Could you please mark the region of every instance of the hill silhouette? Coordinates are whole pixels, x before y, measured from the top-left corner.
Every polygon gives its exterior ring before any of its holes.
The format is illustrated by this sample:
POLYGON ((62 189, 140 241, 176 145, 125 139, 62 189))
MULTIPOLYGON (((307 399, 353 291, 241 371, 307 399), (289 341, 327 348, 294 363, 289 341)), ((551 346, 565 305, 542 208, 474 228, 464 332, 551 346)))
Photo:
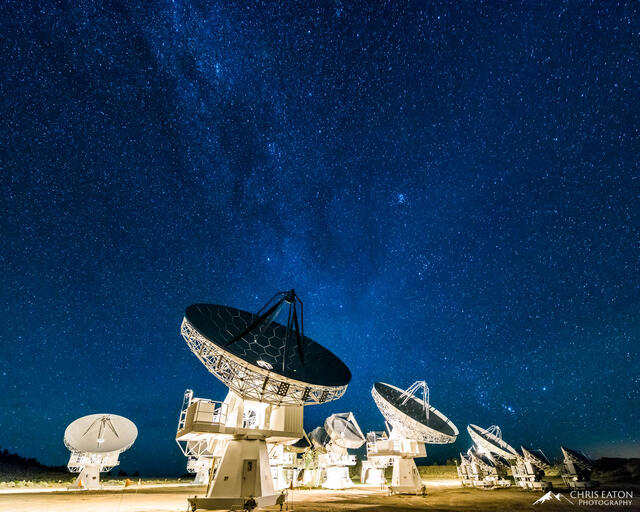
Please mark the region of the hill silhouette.
POLYGON ((36 458, 25 458, 15 453, 11 453, 6 449, 0 451, 0 482, 27 480, 56 479, 63 480, 67 480, 72 476, 68 471, 66 466, 48 466, 41 464, 36 458))

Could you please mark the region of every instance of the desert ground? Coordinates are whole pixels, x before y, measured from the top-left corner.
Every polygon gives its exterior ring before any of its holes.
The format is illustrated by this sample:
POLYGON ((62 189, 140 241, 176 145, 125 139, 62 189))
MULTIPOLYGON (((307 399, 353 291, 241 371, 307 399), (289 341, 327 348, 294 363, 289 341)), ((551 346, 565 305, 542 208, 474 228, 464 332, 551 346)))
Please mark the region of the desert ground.
MULTIPOLYGON (((388 496, 386 491, 373 487, 359 486, 343 491, 317 490, 294 490, 285 510, 304 512, 364 511, 369 512, 404 512, 420 510, 431 511, 563 511, 578 508, 566 502, 546 503, 534 506, 533 502, 543 494, 514 489, 484 490, 463 488, 454 480, 425 481, 428 487, 428 496, 388 496)), ((52 491, 48 489, 24 489, 19 492, 4 489, 0 495, 0 511, 7 512, 157 512, 163 511, 188 512, 187 497, 204 494, 205 487, 164 485, 160 486, 133 486, 128 488, 96 491, 52 491)), ((627 507, 603 506, 583 506, 579 508, 590 511, 640 510, 640 493, 636 489, 633 504, 627 507)), ((275 506, 260 510, 277 511, 279 507, 275 506)))

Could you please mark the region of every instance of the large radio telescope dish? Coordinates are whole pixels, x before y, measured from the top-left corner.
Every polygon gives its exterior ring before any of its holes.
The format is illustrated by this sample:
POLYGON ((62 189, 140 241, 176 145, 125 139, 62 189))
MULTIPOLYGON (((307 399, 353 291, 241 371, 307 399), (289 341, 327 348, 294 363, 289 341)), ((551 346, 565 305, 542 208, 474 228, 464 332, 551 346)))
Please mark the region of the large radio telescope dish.
POLYGON ((295 291, 277 293, 256 315, 231 307, 208 304, 195 304, 187 307, 181 328, 181 332, 189 347, 211 373, 242 398, 278 405, 302 405, 322 403, 340 398, 344 393, 351 378, 351 373, 345 364, 330 351, 303 334, 302 307, 295 291), (273 320, 283 306, 290 306, 287 327, 273 320), (299 322, 296 304, 300 304, 299 322))
POLYGON ((94 414, 75 419, 66 429, 64 435, 64 442, 67 448, 71 451, 96 454, 112 452, 122 452, 128 449, 134 442, 138 434, 137 428, 133 422, 121 416, 110 414, 94 414))
MULTIPOLYGON (((425 396, 421 399, 412 394, 389 384, 379 382, 374 384, 372 391, 373 398, 380 411, 395 432, 405 438, 429 444, 446 444, 454 442, 459 432, 456 426, 443 414, 428 403, 428 391, 423 391, 425 396)), ((415 384, 408 389, 413 390, 418 388, 415 384)), ((427 388, 425 383, 420 382, 416 384, 424 384, 423 388, 427 388)))
POLYGON ((495 426, 485 429, 473 424, 467 426, 467 430, 473 442, 481 449, 487 452, 498 455, 508 460, 516 459, 519 455, 516 450, 502 439, 500 429, 495 426))

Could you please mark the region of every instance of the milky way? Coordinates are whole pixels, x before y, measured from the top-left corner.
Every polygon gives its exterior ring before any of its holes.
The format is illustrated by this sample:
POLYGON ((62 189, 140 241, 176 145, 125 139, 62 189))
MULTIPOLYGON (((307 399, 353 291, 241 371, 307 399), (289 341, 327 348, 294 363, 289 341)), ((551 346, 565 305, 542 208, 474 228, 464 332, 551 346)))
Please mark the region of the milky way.
POLYGON ((456 445, 428 449, 433 461, 453 456, 470 445, 464 426, 499 424, 510 443, 533 445, 557 457, 560 443, 598 455, 640 452, 640 332, 637 319, 640 305, 639 27, 638 3, 550 2, 509 6, 487 3, 326 2, 315 8, 308 2, 166 2, 7 2, 0 8, 1 274, 0 446, 51 464, 65 464, 64 427, 79 415, 105 411, 125 415, 137 423, 141 436, 122 460, 123 469, 172 474, 184 472, 185 460, 173 440, 184 388, 194 388, 196 396, 222 400, 226 390, 193 356, 178 332, 185 306, 208 301, 255 311, 276 291, 294 287, 305 304, 305 333, 337 353, 350 367, 354 379, 342 400, 305 410, 308 431, 333 412, 353 411, 364 431, 385 427, 369 392, 377 379, 403 387, 425 378, 431 389, 431 401, 463 431, 456 445))

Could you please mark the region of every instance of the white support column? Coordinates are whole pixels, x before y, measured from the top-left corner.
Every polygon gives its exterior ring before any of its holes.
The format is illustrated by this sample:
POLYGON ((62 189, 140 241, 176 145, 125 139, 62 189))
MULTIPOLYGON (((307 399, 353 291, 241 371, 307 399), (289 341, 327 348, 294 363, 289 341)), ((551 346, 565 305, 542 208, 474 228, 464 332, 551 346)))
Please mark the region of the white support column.
POLYGON ((77 477, 76 482, 77 487, 85 489, 100 489, 100 465, 86 465, 82 470, 77 477))
POLYGON ((418 493, 422 491, 423 486, 417 467, 413 458, 394 457, 394 462, 391 488, 394 493, 418 493))

